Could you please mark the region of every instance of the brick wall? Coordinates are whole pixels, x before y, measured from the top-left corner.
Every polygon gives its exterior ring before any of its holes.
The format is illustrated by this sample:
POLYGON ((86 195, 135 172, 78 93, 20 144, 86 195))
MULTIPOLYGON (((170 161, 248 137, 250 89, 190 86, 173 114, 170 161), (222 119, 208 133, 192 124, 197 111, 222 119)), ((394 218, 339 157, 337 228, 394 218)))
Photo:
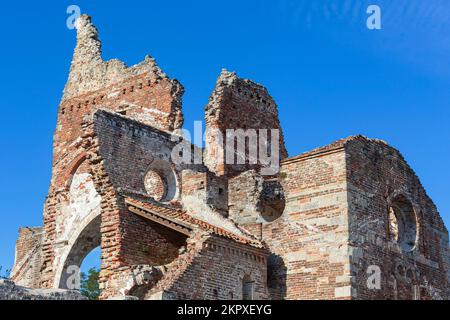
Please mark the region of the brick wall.
POLYGON ((167 184, 176 184, 172 187, 176 188, 179 180, 178 173, 179 169, 171 162, 171 152, 174 144, 170 139, 170 135, 153 128, 119 115, 100 110, 95 114, 94 118, 95 123, 94 128, 96 134, 99 140, 99 152, 105 162, 105 168, 113 183, 116 188, 120 188, 125 192, 129 191, 143 194, 147 193, 144 183, 146 174, 150 170, 160 170, 159 174, 164 178, 167 184), (154 166, 155 163, 159 163, 159 167, 154 166))
POLYGON ((124 265, 146 265, 157 266, 164 265, 174 260, 179 254, 179 250, 186 245, 186 236, 173 230, 139 216, 131 212, 127 211, 121 215, 120 227, 121 231, 121 245, 119 254, 124 265))
POLYGON ((286 160, 282 165, 281 172, 281 184, 283 188, 286 201, 286 206, 281 217, 272 222, 245 226, 248 230, 252 230, 255 235, 261 235, 272 253, 268 259, 269 291, 273 299, 350 299, 350 276, 349 259, 347 254, 348 246, 348 229, 345 155, 342 150, 336 152, 314 152, 286 160))
MULTIPOLYGON (((168 78, 155 63, 154 59, 148 57, 141 63, 135 66, 129 67, 117 60, 103 61, 101 57, 101 44, 98 38, 97 30, 88 16, 82 15, 77 23, 77 43, 74 53, 70 71, 58 112, 58 117, 53 144, 53 166, 51 183, 44 208, 44 237, 42 249, 42 274, 40 287, 53 287, 59 285, 54 283, 57 269, 62 262, 55 259, 55 247, 58 241, 57 236, 57 231, 61 226, 57 219, 61 217, 62 206, 68 198, 69 185, 75 171, 86 158, 82 124, 88 120, 97 109, 103 108, 123 114, 164 131, 171 131, 181 127, 183 120, 181 109, 181 99, 184 89, 175 79, 168 78)), ((138 183, 136 179, 131 181, 131 187, 138 188, 144 192, 142 178, 138 183)), ((108 190, 104 195, 111 197, 114 191, 108 190)))
POLYGON ((18 285, 34 288, 39 286, 40 273, 41 255, 40 251, 42 242, 42 228, 38 227, 30 228, 27 227, 19 229, 19 236, 16 242, 16 253, 14 267, 11 273, 11 279, 17 282, 18 285))
MULTIPOLYGON (((206 130, 219 130, 224 137, 223 146, 226 147, 226 130, 229 129, 279 129, 279 158, 282 159, 288 156, 284 143, 283 133, 278 118, 278 112, 276 104, 265 88, 249 80, 237 77, 236 74, 223 70, 217 81, 216 86, 210 98, 205 110, 206 130)), ((225 165, 218 155, 220 151, 220 146, 214 138, 214 136, 207 136, 206 141, 206 150, 205 163, 209 170, 219 175, 232 175, 250 169, 258 169, 261 164, 259 161, 257 165, 248 164, 248 156, 246 164, 242 165, 235 164, 225 165)), ((246 147, 246 153, 248 154, 248 147, 246 147)))
POLYGON ((175 262, 176 269, 169 266, 168 273, 172 272, 176 275, 165 274, 171 280, 166 282, 171 285, 164 286, 164 280, 146 296, 150 297, 158 290, 164 290, 170 297, 178 299, 202 299, 211 300, 242 299, 243 280, 245 276, 252 280, 254 292, 253 299, 264 300, 268 298, 266 265, 267 251, 237 244, 229 240, 213 236, 202 239, 196 239, 198 249, 187 253, 185 257, 175 262), (182 272, 175 272, 181 267, 182 272))
MULTIPOLYGON (((377 140, 356 139, 346 143, 347 163, 347 171, 349 191, 350 236, 353 283, 353 296, 357 299, 431 299, 448 298, 449 261, 448 244, 448 233, 435 206, 426 193, 418 178, 398 151, 377 140), (410 204, 417 223, 410 228, 417 228, 416 235, 411 240, 411 247, 403 247, 389 235, 389 210, 400 197, 410 204), (381 272, 380 288, 370 289, 367 285, 368 277, 373 273, 367 270, 371 266, 378 266, 381 272)), ((399 227, 398 233, 407 232, 406 228, 399 227)))
POLYGON ((219 177, 203 168, 189 169, 187 168, 182 171, 182 183, 181 187, 182 193, 182 203, 184 208, 189 212, 194 213, 204 207, 208 208, 207 212, 212 210, 227 218, 228 214, 228 181, 221 177, 219 177))

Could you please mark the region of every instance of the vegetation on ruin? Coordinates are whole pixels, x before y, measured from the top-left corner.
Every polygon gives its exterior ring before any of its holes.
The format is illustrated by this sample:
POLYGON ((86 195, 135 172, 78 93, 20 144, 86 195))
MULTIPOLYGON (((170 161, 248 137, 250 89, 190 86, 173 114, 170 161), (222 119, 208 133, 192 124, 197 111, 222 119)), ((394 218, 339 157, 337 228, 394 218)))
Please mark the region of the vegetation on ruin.
POLYGON ((91 300, 98 300, 100 293, 99 284, 98 279, 99 281, 99 277, 100 269, 95 267, 89 269, 87 274, 83 272, 81 272, 80 277, 80 290, 82 294, 91 300))

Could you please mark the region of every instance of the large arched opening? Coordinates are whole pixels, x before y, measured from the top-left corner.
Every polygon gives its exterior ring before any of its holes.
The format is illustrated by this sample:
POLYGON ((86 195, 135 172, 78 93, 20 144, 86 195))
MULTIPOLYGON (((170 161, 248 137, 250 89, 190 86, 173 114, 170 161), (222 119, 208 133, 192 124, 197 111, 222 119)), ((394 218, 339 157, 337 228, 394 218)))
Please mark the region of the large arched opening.
POLYGON ((80 269, 82 264, 86 257, 95 249, 100 247, 101 243, 101 235, 100 230, 101 220, 101 216, 99 215, 91 221, 86 226, 81 232, 73 243, 65 260, 60 274, 58 287, 64 289, 79 289, 80 283, 79 285, 80 269))
POLYGON ((97 261, 93 265, 100 267, 100 259, 99 248, 101 244, 101 197, 95 188, 94 180, 89 168, 89 163, 81 158, 71 170, 71 176, 67 178, 67 194, 58 214, 56 220, 56 227, 57 237, 55 247, 55 272, 54 287, 64 289, 80 289, 80 269, 86 257, 97 248, 97 261))

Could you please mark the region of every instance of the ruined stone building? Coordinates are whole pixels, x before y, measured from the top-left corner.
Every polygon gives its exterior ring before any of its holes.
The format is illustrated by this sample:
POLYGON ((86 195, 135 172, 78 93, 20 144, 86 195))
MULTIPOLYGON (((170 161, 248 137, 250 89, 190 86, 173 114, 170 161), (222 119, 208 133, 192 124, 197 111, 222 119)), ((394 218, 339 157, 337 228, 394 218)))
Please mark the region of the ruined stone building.
MULTIPOLYGON (((53 168, 50 186, 44 207, 43 227, 20 228, 12 277, 17 284, 34 288, 67 288, 71 266, 79 266, 92 249, 102 246, 100 284, 103 299, 133 296, 142 299, 445 299, 449 298, 450 262, 448 232, 436 208, 413 171, 399 152, 382 141, 356 136, 289 158, 280 133, 279 138, 280 172, 269 176, 262 175, 260 163, 228 164, 217 162, 218 142, 212 139, 206 141, 206 151, 193 146, 194 152, 203 152, 204 162, 194 164, 176 164, 171 159, 172 151, 182 140, 177 133, 183 124, 182 104, 183 86, 176 80, 168 77, 149 56, 132 68, 117 60, 103 61, 97 30, 88 16, 82 15, 77 22, 77 42, 69 75, 59 107, 53 145, 53 168)), ((264 87, 224 70, 220 75, 205 110, 206 127, 217 129, 281 129, 276 104, 264 87)))

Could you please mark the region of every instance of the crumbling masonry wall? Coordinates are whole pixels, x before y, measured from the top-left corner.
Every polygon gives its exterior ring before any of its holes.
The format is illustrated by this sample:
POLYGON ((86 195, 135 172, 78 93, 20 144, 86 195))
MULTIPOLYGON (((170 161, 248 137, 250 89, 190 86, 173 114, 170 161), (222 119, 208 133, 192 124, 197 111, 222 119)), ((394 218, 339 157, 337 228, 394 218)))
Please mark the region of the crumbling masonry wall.
POLYGON ((286 201, 286 206, 281 217, 271 222, 248 225, 249 230, 253 230, 255 235, 259 234, 264 242, 268 244, 271 254, 268 259, 268 287, 272 299, 351 299, 350 267, 348 253, 348 242, 349 232, 348 227, 345 154, 341 151, 333 152, 318 150, 296 157, 287 159, 282 163, 281 172, 281 184, 283 188, 286 201))
MULTIPOLYGON (((124 202, 124 195, 131 195, 154 202, 146 192, 144 182, 146 173, 156 162, 165 164, 169 173, 173 175, 175 183, 179 182, 176 168, 171 167, 170 157, 171 147, 170 135, 157 129, 149 127, 127 117, 105 111, 99 110, 83 126, 85 140, 82 144, 86 150, 97 189, 102 196, 102 216, 101 231, 102 265, 100 277, 100 284, 102 289, 102 297, 110 297, 122 295, 133 268, 139 265, 157 266, 167 264, 178 256, 178 250, 185 245, 186 237, 164 227, 151 222, 128 211, 124 202)), ((178 192, 174 192, 173 204, 177 204, 178 192)))
MULTIPOLYGON (((449 299, 450 259, 448 233, 433 203, 399 152, 382 142, 357 135, 288 159, 276 104, 265 88, 223 69, 205 110, 206 130, 219 130, 225 139, 226 129, 259 130, 279 129, 281 170, 270 175, 262 174, 262 163, 225 164, 219 155, 227 143, 208 134, 204 151, 186 142, 189 148, 204 154, 204 164, 174 164, 171 157, 174 147, 181 141, 176 131, 182 127, 181 98, 184 90, 180 83, 164 74, 151 57, 130 68, 118 60, 103 61, 98 33, 89 16, 83 15, 77 21, 77 40, 69 75, 58 111, 57 127, 54 134, 52 177, 44 208, 44 228, 24 228, 20 230, 12 278, 19 284, 41 288, 65 288, 67 265, 78 265, 91 250, 100 244, 102 253, 100 281, 102 299, 130 295, 143 299, 241 299, 250 292, 253 299, 449 299), (380 271, 379 286, 370 286, 372 273, 380 271)), ((246 152, 258 142, 247 138, 246 152)), ((37 295, 20 289, 28 297, 37 295)))
POLYGON ((41 258, 42 235, 42 227, 36 227, 32 228, 27 227, 19 229, 19 236, 16 242, 16 248, 14 268, 11 271, 11 279, 15 281, 17 280, 17 284, 23 286, 33 288, 39 287, 41 258))
MULTIPOLYGON (((58 257, 64 256, 63 252, 68 252, 74 240, 65 237, 60 224, 67 220, 64 211, 64 203, 70 202, 70 185, 77 169, 86 159, 86 153, 82 146, 83 138, 82 123, 99 108, 104 108, 126 115, 164 131, 171 131, 181 127, 182 123, 181 105, 182 87, 176 80, 169 79, 159 68, 153 59, 148 57, 141 63, 130 68, 116 60, 104 62, 101 57, 101 44, 95 27, 88 16, 82 15, 77 22, 77 42, 68 79, 58 113, 57 127, 54 134, 52 179, 44 209, 44 235, 42 251, 42 264, 39 270, 42 274, 40 287, 59 287, 58 276, 63 262, 58 257)), ((94 219, 94 213, 85 219, 90 220, 94 219)), ((82 232, 81 230, 74 230, 74 234, 82 232)), ((81 223, 87 225, 89 221, 81 223)))
POLYGON ((188 245, 187 250, 181 257, 168 266, 162 281, 146 295, 148 299, 158 299, 162 296, 170 299, 205 300, 242 300, 244 279, 248 279, 252 282, 253 300, 265 300, 269 298, 266 285, 267 277, 266 265, 267 261, 267 250, 234 243, 232 241, 214 236, 204 236, 200 235, 189 239, 190 245, 188 245))
MULTIPOLYGON (((257 130, 262 129, 267 130, 275 129, 279 131, 279 142, 278 156, 280 160, 287 157, 287 152, 285 147, 283 134, 279 120, 277 106, 275 102, 269 94, 266 88, 246 79, 239 78, 235 73, 223 70, 218 78, 213 92, 205 109, 205 118, 207 134, 205 144, 205 164, 210 171, 220 176, 224 175, 231 176, 250 169, 259 169, 262 165, 259 157, 256 164, 250 164, 248 154, 249 148, 244 149, 247 155, 245 164, 238 164, 237 161, 232 164, 225 164, 226 151, 227 141, 226 137, 228 129, 257 130), (223 139, 218 139, 214 132, 219 131, 222 135, 223 139)), ((270 146, 270 131, 267 135, 270 146)), ((257 139, 262 135, 257 131, 257 139)), ((258 143, 250 141, 249 144, 258 143)))
POLYGON ((352 297, 358 299, 449 299, 449 268, 450 258, 448 240, 448 232, 435 206, 426 193, 419 180, 398 151, 381 141, 361 139, 355 139, 346 143, 349 214, 351 270, 352 274, 352 297), (404 218, 397 214, 395 225, 389 219, 390 208, 397 205, 397 199, 401 199, 411 207, 414 221, 411 226, 401 225, 404 218), (390 236, 393 226, 398 233, 408 236, 407 231, 414 228, 409 246, 405 246, 397 239, 390 236), (376 265, 380 272, 380 287, 370 289, 367 284, 374 272, 367 269, 376 265))

